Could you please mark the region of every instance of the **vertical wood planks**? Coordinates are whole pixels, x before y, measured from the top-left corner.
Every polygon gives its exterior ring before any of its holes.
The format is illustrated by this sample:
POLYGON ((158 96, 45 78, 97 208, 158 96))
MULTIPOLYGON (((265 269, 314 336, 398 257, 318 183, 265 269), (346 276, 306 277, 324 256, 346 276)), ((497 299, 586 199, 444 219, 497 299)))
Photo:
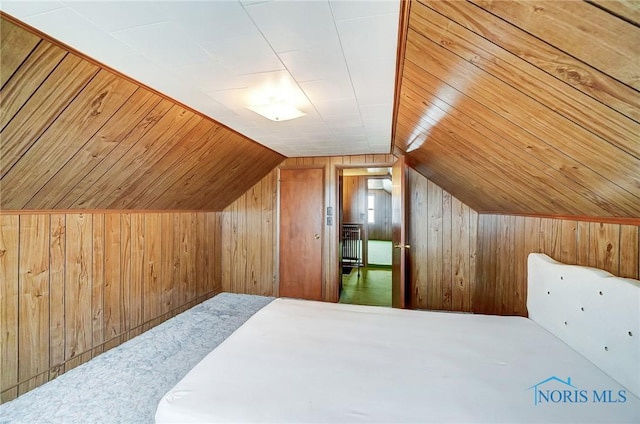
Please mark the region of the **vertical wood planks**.
POLYGON ((143 322, 147 322, 162 314, 162 292, 159 279, 160 272, 162 265, 162 238, 160 214, 154 213, 150 213, 145 216, 144 229, 144 245, 143 272, 142 286, 143 308, 143 322))
POLYGON ((205 288, 207 281, 207 273, 205 267, 205 253, 207 240, 207 236, 205 227, 206 223, 204 213, 199 212, 195 214, 195 227, 194 231, 196 239, 195 242, 195 298, 198 298, 205 294, 205 288))
POLYGON ((216 274, 220 272, 221 248, 218 237, 219 213, 96 213, 0 215, 0 402, 7 401, 45 382, 165 320, 181 310, 221 290, 216 274), (176 268, 183 271, 181 284, 173 278, 174 259, 176 268), (174 234, 181 236, 182 243, 174 249, 172 243, 174 234), (170 302, 172 293, 176 294, 177 303, 170 302))
MULTIPOLYGON (((105 214, 95 214, 93 217, 93 231, 92 235, 93 241, 92 282, 91 303, 92 347, 101 346, 105 340, 104 335, 104 298, 105 282, 104 278, 105 268, 105 214)), ((94 349, 94 355, 102 352, 101 347, 97 351, 94 349)))
POLYGON ((595 223, 590 226, 590 247, 589 266, 595 267, 616 274, 619 269, 619 239, 620 225, 603 223, 595 223))
POLYGON ((130 267, 131 277, 130 292, 128 296, 130 300, 130 318, 129 329, 135 329, 143 323, 143 286, 145 279, 145 262, 147 254, 146 250, 145 225, 145 214, 135 213, 130 215, 130 241, 131 245, 130 252, 130 267))
POLYGON ((458 311, 471 311, 472 291, 476 281, 475 269, 477 214, 462 202, 415 171, 410 169, 408 182, 409 230, 409 270, 412 307, 422 309, 438 309, 458 311))
MULTIPOLYGON (((92 343, 91 295, 92 267, 92 216, 84 214, 67 214, 66 222, 67 239, 65 257, 65 265, 66 271, 65 276, 64 299, 65 323, 65 362, 75 358, 91 349, 92 343)), ((74 361, 71 366, 76 366, 80 362, 74 361)))
POLYGON ((50 244, 50 259, 51 263, 50 284, 50 366, 52 370, 50 378, 55 378, 62 370, 58 367, 63 366, 66 360, 65 353, 65 293, 66 265, 65 261, 66 257, 66 216, 63 214, 54 214, 50 216, 51 227, 50 244))
POLYGON ((105 266, 104 275, 105 281, 104 304, 105 324, 104 335, 106 341, 122 333, 123 329, 122 323, 123 309, 121 302, 121 293, 122 289, 120 269, 121 269, 121 220, 119 214, 105 214, 105 266))
POLYGON ((276 262, 277 255, 275 255, 275 241, 274 237, 277 230, 276 223, 276 219, 277 171, 274 170, 262 180, 261 217, 261 232, 260 243, 261 257, 259 282, 261 295, 277 295, 278 291, 277 292, 275 269, 277 269, 276 262), (269 254, 269 252, 274 252, 274 254, 269 254))
MULTIPOLYGON (((46 215, 21 215, 20 220, 20 245, 19 262, 18 343, 18 380, 21 382, 49 370, 49 320, 50 316, 49 297, 49 284, 50 256, 49 252, 50 218, 46 215)), ((30 386, 26 383, 19 386, 19 394, 27 390, 30 386)))
POLYGON ((443 252, 442 248, 443 244, 443 226, 442 222, 443 204, 443 191, 440 187, 429 181, 427 188, 427 195, 429 199, 427 208, 428 224, 427 234, 425 234, 427 241, 427 280, 429 288, 427 295, 427 302, 431 309, 443 309, 443 268, 442 264, 443 252))
POLYGON ((173 273, 174 265, 174 251, 175 247, 174 238, 174 232, 175 228, 173 224, 173 214, 169 213, 160 214, 160 223, 161 227, 160 231, 161 249, 160 288, 161 294, 160 298, 161 304, 161 313, 167 313, 174 309, 173 295, 174 285, 173 273))
MULTIPOLYGON (((249 293, 261 294, 261 283, 258 279, 262 277, 261 268, 262 258, 261 239, 248 234, 246 246, 246 250, 247 264, 245 280, 248 286, 246 289, 249 293)), ((246 208, 247 212, 246 219, 246 229, 262 229, 262 209, 261 205, 262 201, 262 180, 247 191, 246 208)))
POLYGON ((640 227, 626 226, 620 226, 619 271, 618 276, 629 278, 640 279, 640 245, 640 227))
POLYGON ((502 232, 497 236, 485 226, 478 231, 480 253, 478 265, 478 284, 486 287, 476 287, 473 308, 476 312, 526 316, 526 295, 527 283, 526 266, 528 254, 532 252, 542 252, 563 263, 595 267, 605 270, 615 275, 638 279, 639 271, 638 266, 639 248, 638 235, 640 230, 638 226, 535 217, 516 217, 505 215, 480 215, 480 221, 484 223, 495 222, 503 229, 515 222, 514 233, 507 238, 502 232), (501 294, 502 304, 494 303, 494 287, 501 294), (513 263, 515 268, 511 269, 513 263))
POLYGON ((428 269, 427 260, 428 253, 427 248, 428 221, 427 217, 428 199, 428 180, 410 168, 408 175, 408 186, 409 200, 408 205, 409 209, 408 218, 408 239, 411 247, 409 251, 408 260, 411 305, 413 308, 424 309, 429 308, 427 294, 429 289, 427 274, 428 269))
POLYGON ((0 215, 0 402, 8 401, 17 396, 18 370, 18 326, 19 318, 18 314, 19 292, 19 215, 0 215))

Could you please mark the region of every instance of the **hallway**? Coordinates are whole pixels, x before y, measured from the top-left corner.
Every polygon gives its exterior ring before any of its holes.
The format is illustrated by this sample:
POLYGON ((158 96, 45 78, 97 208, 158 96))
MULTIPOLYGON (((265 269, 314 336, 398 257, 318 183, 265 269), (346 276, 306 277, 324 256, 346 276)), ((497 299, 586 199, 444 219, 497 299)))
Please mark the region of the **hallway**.
POLYGON ((343 285, 342 292, 340 296, 339 303, 380 306, 391 307, 391 278, 392 272, 390 267, 375 267, 372 266, 360 268, 360 275, 358 278, 358 270, 355 268, 348 274, 343 275, 343 285))

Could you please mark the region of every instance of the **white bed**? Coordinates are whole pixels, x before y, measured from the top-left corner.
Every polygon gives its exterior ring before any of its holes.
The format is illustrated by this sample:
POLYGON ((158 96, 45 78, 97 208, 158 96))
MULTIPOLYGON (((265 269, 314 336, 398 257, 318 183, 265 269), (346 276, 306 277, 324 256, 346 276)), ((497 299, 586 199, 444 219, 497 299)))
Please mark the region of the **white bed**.
POLYGON ((532 254, 529 259, 529 283, 528 306, 530 318, 416 311, 283 299, 278 299, 263 308, 207 356, 162 398, 155 416, 157 423, 216 422, 629 422, 640 422, 640 369, 640 287, 635 280, 617 278, 600 270, 559 264, 544 255, 532 254))

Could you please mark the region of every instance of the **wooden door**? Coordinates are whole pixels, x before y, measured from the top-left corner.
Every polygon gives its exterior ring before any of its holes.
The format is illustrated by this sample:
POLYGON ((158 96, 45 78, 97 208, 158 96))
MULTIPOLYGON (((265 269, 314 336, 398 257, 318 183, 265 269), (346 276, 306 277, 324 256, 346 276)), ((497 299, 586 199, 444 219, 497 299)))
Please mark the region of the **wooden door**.
POLYGON ((407 271, 406 267, 407 249, 411 247, 407 244, 406 229, 406 192, 407 170, 405 162, 405 157, 401 156, 395 163, 392 168, 392 240, 393 244, 392 265, 392 306, 398 308, 405 308, 407 295, 407 271))
POLYGON ((322 300, 322 256, 324 217, 324 168, 306 168, 304 169, 280 169, 280 272, 279 295, 283 297, 288 297, 317 300, 322 300))

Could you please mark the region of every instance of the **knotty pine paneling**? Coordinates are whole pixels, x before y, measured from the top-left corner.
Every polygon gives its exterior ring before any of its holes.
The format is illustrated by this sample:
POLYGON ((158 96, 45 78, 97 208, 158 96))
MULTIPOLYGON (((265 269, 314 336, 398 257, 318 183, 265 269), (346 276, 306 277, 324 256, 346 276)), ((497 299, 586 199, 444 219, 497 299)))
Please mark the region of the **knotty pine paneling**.
POLYGON ((616 16, 598 8, 578 2, 552 2, 539 0, 520 2, 512 2, 481 0, 471 0, 478 6, 522 29, 528 33, 543 39, 548 43, 623 83, 638 90, 640 86, 640 72, 635 61, 640 55, 640 47, 637 43, 640 38, 640 29, 616 16), (576 32, 568 38, 565 26, 568 22, 572 23, 572 30, 576 32), (620 32, 629 35, 622 40, 619 36, 620 32))
POLYGON ((409 167, 407 192, 408 220, 408 242, 411 247, 408 251, 409 288, 411 308, 470 312, 472 295, 475 288, 475 276, 477 213, 431 181, 409 167))
POLYGON ((16 25, 10 22, 3 22, 0 26, 0 38, 3 42, 3 47, 0 51, 0 62, 3 64, 0 67, 0 87, 4 86, 11 76, 36 46, 40 40, 36 35, 24 31, 16 25))
MULTIPOLYGON (((225 247, 222 253, 222 286, 224 291, 274 296, 278 296, 278 280, 277 209, 277 170, 274 170, 257 184, 222 211, 222 242, 225 247)), ((349 156, 291 158, 284 161, 280 166, 286 167, 325 166, 325 207, 332 207, 334 211, 334 226, 325 226, 323 241, 323 300, 337 302, 340 273, 337 248, 338 244, 337 211, 338 200, 337 185, 337 172, 340 167, 362 168, 373 164, 390 166, 394 160, 393 155, 361 155, 349 156)))
POLYGON ((283 160, 283 156, 186 107, 68 49, 52 40, 41 38, 2 14, 0 60, 0 210, 185 210, 220 211, 257 182, 283 160))
POLYGON ((636 63, 640 30, 623 17, 634 13, 628 11, 611 13, 591 2, 539 1, 500 2, 482 1, 467 2, 418 0, 408 3, 409 17, 401 30, 404 37, 394 129, 394 148, 408 153, 407 162, 425 176, 480 213, 499 213, 519 215, 551 215, 634 218, 640 216, 640 107, 636 86, 640 77, 636 63), (622 27, 627 35, 623 41, 618 35, 622 27))
POLYGON ((75 213, 0 214, 0 401, 7 401, 59 375, 221 291, 221 213, 75 213))
POLYGON ((504 315, 517 315, 526 316, 527 270, 527 257, 530 252, 542 252, 563 263, 587 266, 603 269, 617 276, 639 279, 640 246, 639 242, 640 226, 548 218, 501 215, 479 215, 477 239, 478 249, 476 282, 472 300, 474 312, 504 315))

